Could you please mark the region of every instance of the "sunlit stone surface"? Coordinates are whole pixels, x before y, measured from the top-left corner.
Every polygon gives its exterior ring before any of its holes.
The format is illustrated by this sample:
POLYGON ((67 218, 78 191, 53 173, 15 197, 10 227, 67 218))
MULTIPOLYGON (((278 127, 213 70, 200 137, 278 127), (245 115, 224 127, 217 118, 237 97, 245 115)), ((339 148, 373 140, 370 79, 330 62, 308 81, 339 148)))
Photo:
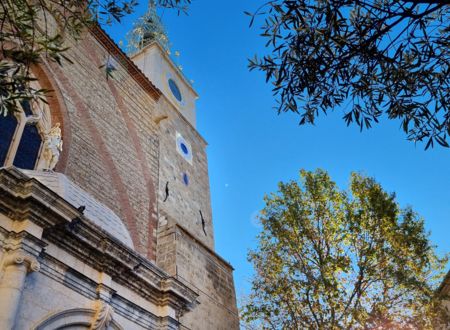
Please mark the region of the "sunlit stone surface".
POLYGON ((133 243, 129 233, 120 218, 110 209, 95 199, 89 194, 72 182, 63 174, 55 172, 42 171, 20 170, 28 176, 37 180, 55 192, 76 208, 83 206, 85 207, 84 214, 88 219, 129 247, 133 249, 133 243))

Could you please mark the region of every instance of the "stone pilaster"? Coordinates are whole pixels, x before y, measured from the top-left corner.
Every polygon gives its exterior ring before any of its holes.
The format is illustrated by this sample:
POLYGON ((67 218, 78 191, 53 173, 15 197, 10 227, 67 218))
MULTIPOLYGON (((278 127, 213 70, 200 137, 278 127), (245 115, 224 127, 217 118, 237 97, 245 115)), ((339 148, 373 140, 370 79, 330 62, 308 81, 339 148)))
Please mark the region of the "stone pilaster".
POLYGON ((32 272, 39 271, 40 265, 34 257, 21 251, 13 251, 6 254, 3 260, 2 265, 0 283, 0 329, 13 329, 14 324, 22 293, 24 286, 27 273, 32 272))

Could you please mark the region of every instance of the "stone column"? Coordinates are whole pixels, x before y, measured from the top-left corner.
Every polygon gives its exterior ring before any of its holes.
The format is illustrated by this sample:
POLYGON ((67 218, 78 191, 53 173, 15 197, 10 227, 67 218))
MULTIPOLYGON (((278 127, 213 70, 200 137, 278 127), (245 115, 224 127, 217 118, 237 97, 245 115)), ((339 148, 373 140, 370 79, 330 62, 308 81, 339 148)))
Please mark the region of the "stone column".
POLYGON ((21 252, 13 252, 5 256, 2 265, 0 283, 0 329, 13 329, 14 324, 26 278, 27 273, 30 272, 39 271, 40 265, 34 257, 21 252))

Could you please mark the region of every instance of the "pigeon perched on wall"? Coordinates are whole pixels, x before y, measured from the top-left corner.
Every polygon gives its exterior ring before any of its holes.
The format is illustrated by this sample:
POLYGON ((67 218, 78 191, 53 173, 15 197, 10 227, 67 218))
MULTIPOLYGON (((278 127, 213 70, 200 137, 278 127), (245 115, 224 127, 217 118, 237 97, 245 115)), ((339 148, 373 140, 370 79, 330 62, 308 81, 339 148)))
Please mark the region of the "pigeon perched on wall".
POLYGON ((77 225, 81 223, 81 219, 77 217, 78 218, 74 218, 70 223, 66 224, 66 228, 70 231, 72 231, 76 229, 77 225))
POLYGON ((82 205, 78 207, 77 210, 82 214, 84 214, 84 210, 85 212, 86 206, 84 205, 82 205))

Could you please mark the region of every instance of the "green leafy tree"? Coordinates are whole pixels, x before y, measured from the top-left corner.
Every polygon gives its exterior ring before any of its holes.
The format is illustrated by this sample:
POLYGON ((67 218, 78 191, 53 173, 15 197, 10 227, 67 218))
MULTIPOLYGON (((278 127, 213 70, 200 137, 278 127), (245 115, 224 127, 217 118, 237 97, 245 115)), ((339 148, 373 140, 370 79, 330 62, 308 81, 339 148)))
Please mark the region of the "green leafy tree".
POLYGON ((449 147, 450 120, 450 1, 438 0, 352 0, 275 0, 267 2, 253 14, 247 13, 252 16, 251 25, 258 16, 265 18, 261 25, 262 35, 266 40, 267 54, 250 60, 250 68, 264 71, 267 81, 273 82, 273 91, 278 101, 278 112, 292 112, 300 114, 300 124, 314 123, 320 113, 342 108, 345 113, 343 117, 347 125, 355 121, 361 129, 369 128, 383 116, 401 121, 401 125, 409 140, 426 142, 425 149, 433 145, 435 141, 445 147, 449 147))
MULTIPOLYGON (((123 16, 129 14, 137 4, 137 0, 0 0, 0 114, 6 115, 15 112, 21 101, 32 101, 38 99, 42 99, 47 91, 33 88, 31 83, 34 79, 30 72, 31 66, 37 64, 44 58, 61 64, 63 59, 70 61, 64 54, 67 49, 64 38, 68 35, 76 39, 80 38, 84 30, 93 24, 109 24, 120 21, 123 16)), ((168 8, 174 8, 180 11, 184 11, 191 0, 159 0, 156 5, 168 8)))
POLYGON ((441 280, 447 259, 437 257, 425 231, 423 220, 410 208, 401 209, 395 199, 395 195, 387 193, 374 179, 352 173, 349 191, 340 191, 325 171, 318 170, 314 172, 301 171, 301 182, 280 183, 278 192, 265 197, 266 206, 259 215, 262 227, 257 248, 249 253, 249 258, 255 269, 251 294, 242 309, 242 319, 249 324, 261 329, 409 329, 432 329, 433 321, 447 322, 438 297, 434 293, 441 280))

